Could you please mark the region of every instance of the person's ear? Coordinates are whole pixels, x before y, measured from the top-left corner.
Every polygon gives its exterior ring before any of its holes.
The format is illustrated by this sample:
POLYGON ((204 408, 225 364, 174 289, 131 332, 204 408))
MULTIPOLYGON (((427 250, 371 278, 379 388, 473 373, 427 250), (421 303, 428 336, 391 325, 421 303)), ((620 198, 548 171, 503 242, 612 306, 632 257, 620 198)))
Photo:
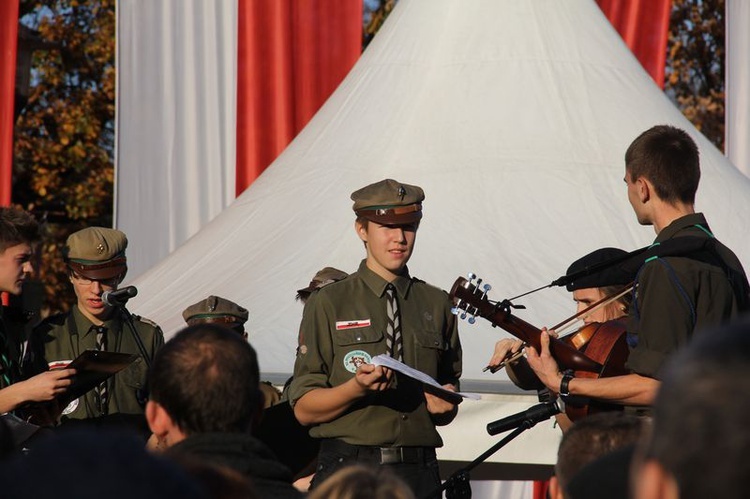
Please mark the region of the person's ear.
POLYGON ((670 473, 665 470, 661 464, 652 459, 642 463, 637 471, 637 476, 631 482, 633 489, 633 499, 679 499, 679 489, 675 479, 670 473))
POLYGON ((162 437, 168 433, 173 423, 171 418, 163 407, 156 402, 149 400, 146 405, 145 412, 146 419, 150 429, 157 436, 162 437))
POLYGON ((636 184, 638 196, 641 203, 644 204, 649 201, 652 195, 653 191, 653 186, 648 180, 643 177, 639 177, 636 181, 636 184))
POLYGON ((564 497, 561 485, 558 479, 553 475, 549 481, 549 499, 564 499, 564 497))
POLYGON ((362 241, 366 243, 367 241, 367 228, 366 224, 364 224, 358 221, 355 221, 355 230, 358 236, 362 241))

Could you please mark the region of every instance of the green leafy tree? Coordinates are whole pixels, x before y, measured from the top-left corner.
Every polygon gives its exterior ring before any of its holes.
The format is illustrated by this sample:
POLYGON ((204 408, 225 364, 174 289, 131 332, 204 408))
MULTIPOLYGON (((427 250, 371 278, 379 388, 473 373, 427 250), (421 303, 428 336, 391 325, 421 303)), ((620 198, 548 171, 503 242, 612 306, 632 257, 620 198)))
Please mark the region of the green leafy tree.
POLYGON ((51 311, 64 311, 74 302, 61 256, 61 249, 68 234, 84 226, 93 225, 111 226, 113 206, 113 170, 115 91, 115 21, 114 0, 22 0, 21 5, 21 23, 37 32, 40 39, 55 48, 34 51, 32 63, 32 89, 15 125, 13 201, 36 214, 46 224, 38 276, 44 284, 46 303, 51 311))

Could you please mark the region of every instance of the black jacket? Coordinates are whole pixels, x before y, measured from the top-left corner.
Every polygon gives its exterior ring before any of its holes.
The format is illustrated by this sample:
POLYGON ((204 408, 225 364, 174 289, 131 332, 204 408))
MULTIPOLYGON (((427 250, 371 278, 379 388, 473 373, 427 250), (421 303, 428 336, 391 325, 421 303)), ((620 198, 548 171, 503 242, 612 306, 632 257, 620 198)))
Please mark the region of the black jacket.
POLYGON ((279 462, 274 454, 260 441, 248 434, 236 433, 209 433, 192 435, 170 448, 169 453, 176 456, 180 455, 191 456, 219 466, 225 466, 241 473, 250 478, 259 498, 267 498, 282 499, 289 498, 298 499, 304 496, 292 486, 292 476, 288 468, 279 462))

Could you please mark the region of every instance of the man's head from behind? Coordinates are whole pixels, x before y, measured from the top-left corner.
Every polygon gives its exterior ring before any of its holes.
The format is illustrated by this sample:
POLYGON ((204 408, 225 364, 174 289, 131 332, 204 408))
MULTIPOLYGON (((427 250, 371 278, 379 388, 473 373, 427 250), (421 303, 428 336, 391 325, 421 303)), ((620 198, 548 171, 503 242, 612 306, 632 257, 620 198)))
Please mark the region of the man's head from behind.
POLYGON ((626 182, 629 178, 634 182, 640 178, 648 180, 661 200, 671 204, 682 203, 692 205, 695 201, 695 196, 700 179, 699 152, 695 142, 684 130, 668 125, 655 126, 644 132, 633 141, 627 150, 625 155, 626 173, 626 182))
POLYGON ((564 435, 558 449, 558 456, 555 468, 555 475, 550 485, 550 493, 552 498, 568 497, 566 490, 572 478, 589 463, 609 453, 637 442, 642 430, 642 422, 637 416, 621 412, 604 412, 591 415, 575 423, 564 435))
POLYGON ((239 334, 223 326, 214 324, 201 324, 185 328, 163 346, 155 357, 150 373, 150 399, 146 412, 151 431, 168 445, 172 445, 192 434, 214 432, 246 432, 250 430, 254 421, 259 415, 263 405, 263 398, 259 390, 259 368, 255 351, 239 334))
POLYGON ((33 270, 31 263, 32 247, 40 238, 38 225, 31 215, 19 209, 6 207, 0 207, 0 292, 8 292, 14 294, 20 294, 24 280, 30 275, 33 270))
POLYGON ((666 368, 654 406, 652 428, 638 450, 633 484, 637 499, 720 497, 724 499, 737 499, 748 496, 743 483, 750 474, 750 431, 747 427, 750 402, 746 395, 750 390, 750 322, 746 321, 700 335, 683 351, 673 357, 666 368))

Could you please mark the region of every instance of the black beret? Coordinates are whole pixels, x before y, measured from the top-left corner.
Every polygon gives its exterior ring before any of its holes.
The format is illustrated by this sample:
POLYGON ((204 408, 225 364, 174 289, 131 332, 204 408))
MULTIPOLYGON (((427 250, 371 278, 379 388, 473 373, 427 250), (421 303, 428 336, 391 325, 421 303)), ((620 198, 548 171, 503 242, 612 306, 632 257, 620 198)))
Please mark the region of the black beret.
POLYGON ((616 264, 607 266, 594 273, 577 278, 566 285, 567 291, 574 291, 579 289, 592 288, 596 288, 608 286, 625 285, 630 283, 635 279, 635 275, 623 268, 623 258, 629 254, 625 251, 617 248, 601 248, 586 255, 572 263, 568 269, 565 275, 571 275, 604 263, 618 259, 622 260, 616 264))

